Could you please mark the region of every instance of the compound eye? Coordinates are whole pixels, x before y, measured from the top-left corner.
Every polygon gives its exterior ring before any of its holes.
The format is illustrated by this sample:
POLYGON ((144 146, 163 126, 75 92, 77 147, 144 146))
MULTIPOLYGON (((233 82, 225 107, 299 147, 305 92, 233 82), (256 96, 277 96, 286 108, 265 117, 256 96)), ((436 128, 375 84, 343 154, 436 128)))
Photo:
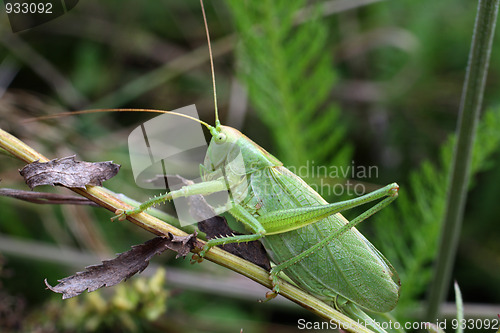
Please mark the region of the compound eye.
POLYGON ((216 143, 224 143, 226 140, 226 135, 223 133, 218 133, 216 137, 215 138, 216 143))

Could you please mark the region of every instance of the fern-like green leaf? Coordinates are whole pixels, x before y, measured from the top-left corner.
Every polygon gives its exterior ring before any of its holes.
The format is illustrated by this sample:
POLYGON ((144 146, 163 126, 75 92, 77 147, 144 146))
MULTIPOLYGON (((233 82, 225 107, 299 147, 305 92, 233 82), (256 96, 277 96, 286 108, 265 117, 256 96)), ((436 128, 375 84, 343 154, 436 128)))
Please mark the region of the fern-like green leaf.
POLYGON ((239 76, 247 88, 252 105, 262 120, 268 127, 276 143, 277 155, 288 166, 299 167, 309 161, 311 165, 347 165, 351 157, 351 147, 345 144, 345 134, 338 109, 328 105, 328 100, 335 78, 330 51, 327 44, 328 29, 324 22, 315 19, 297 26, 293 22, 298 10, 308 3, 304 0, 243 1, 233 0, 228 2, 233 15, 240 39, 237 56, 239 76))

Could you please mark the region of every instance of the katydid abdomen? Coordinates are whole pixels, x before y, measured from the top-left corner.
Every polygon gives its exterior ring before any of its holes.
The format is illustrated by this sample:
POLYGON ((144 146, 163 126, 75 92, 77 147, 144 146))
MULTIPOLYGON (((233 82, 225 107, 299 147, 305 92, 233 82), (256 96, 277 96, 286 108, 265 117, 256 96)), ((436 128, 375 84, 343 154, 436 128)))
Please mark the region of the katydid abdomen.
MULTIPOLYGON (((399 297, 399 286, 394 269, 377 249, 354 227, 344 234, 285 270, 286 274, 298 285, 326 301, 332 301, 339 295, 371 311, 386 312, 394 308, 399 297)), ((250 175, 248 199, 242 204, 256 217, 272 211, 301 207, 323 205, 328 203, 300 178, 283 166, 275 166, 266 168, 250 175)), ((348 221, 338 213, 320 221, 295 230, 273 235, 267 235, 262 240, 272 260, 278 264, 298 255, 320 241, 327 235, 338 229, 348 221)))

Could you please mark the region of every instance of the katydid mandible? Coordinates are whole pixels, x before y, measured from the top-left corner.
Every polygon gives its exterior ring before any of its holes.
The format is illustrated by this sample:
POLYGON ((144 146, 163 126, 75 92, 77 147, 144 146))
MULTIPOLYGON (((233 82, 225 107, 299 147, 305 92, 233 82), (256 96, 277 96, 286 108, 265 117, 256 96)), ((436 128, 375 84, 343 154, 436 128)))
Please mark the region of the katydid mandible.
MULTIPOLYGON (((273 285, 271 297, 279 292, 278 276, 282 272, 303 289, 321 299, 333 304, 342 311, 349 314, 356 305, 373 312, 388 312, 394 308, 399 298, 399 281, 396 271, 386 259, 354 226, 386 206, 396 199, 399 187, 394 183, 358 198, 330 204, 300 178, 289 170, 277 159, 236 129, 221 125, 218 118, 215 83, 213 78, 215 105, 215 127, 194 118, 209 130, 212 136, 201 172, 203 182, 172 191, 143 203, 138 208, 125 211, 119 210, 116 217, 121 220, 145 210, 152 206, 165 201, 197 194, 207 195, 220 191, 228 190, 228 178, 232 193, 240 193, 237 187, 245 187, 245 196, 233 202, 228 212, 244 225, 249 234, 209 240, 199 254, 202 258, 212 246, 261 240, 275 265, 269 274, 273 285), (351 221, 346 220, 339 212, 380 199, 380 201, 351 221), (242 155, 245 165, 244 172, 239 168, 229 168, 236 149, 242 155), (225 170, 224 177, 220 174, 221 169, 225 170)), ((214 71, 208 29, 207 36, 213 77, 214 71)), ((191 118, 185 115, 164 111, 171 114, 191 118)), ((203 17, 206 23, 202 0, 203 17)))

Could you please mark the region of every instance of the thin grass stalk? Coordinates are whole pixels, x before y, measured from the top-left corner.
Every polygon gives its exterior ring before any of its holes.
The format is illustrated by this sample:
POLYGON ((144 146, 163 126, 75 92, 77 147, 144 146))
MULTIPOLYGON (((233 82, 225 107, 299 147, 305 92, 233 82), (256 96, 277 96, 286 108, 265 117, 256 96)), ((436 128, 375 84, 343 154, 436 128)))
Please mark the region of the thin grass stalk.
POLYGON ((469 183, 470 170, 472 159, 472 150, 481 109, 492 44, 498 11, 499 0, 479 0, 478 7, 466 74, 461 100, 457 130, 457 138, 452 161, 446 208, 439 245, 439 249, 434 276, 430 290, 426 319, 433 322, 439 314, 439 307, 448 293, 460 234, 469 183))

